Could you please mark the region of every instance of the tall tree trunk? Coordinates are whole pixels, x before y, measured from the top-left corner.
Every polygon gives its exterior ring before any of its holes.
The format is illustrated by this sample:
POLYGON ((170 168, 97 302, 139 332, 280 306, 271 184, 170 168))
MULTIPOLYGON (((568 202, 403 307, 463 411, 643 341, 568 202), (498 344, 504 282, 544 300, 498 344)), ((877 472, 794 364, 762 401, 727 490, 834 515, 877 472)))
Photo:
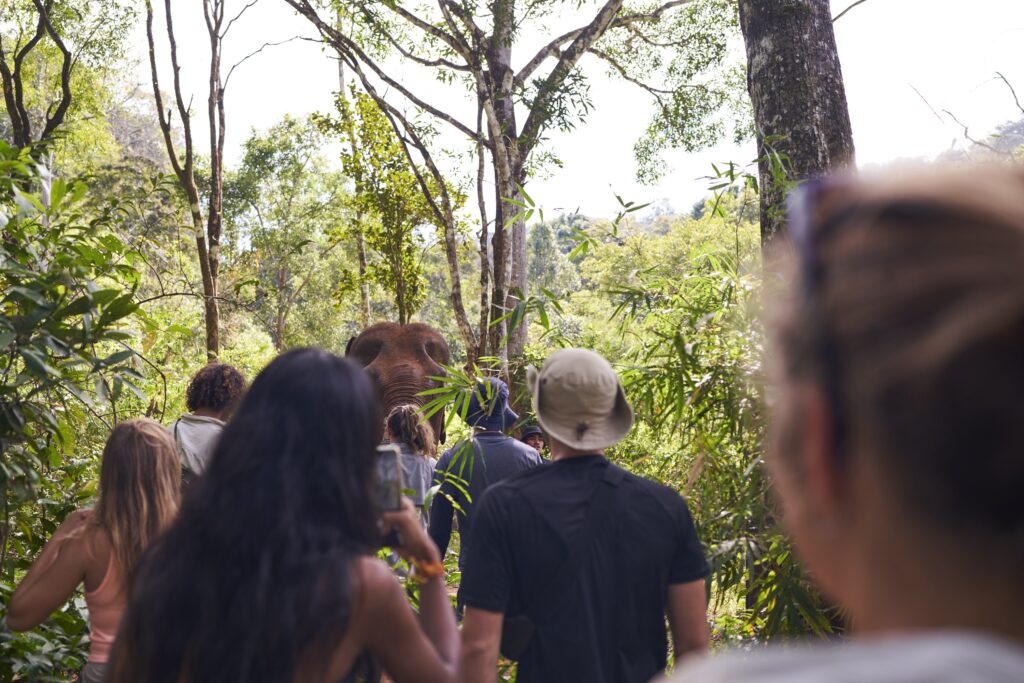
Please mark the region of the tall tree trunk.
POLYGON ((807 179, 835 169, 855 165, 855 153, 844 85, 836 46, 828 0, 739 0, 740 21, 747 52, 748 89, 754 110, 759 156, 762 243, 767 243, 782 228, 785 191, 789 181, 807 179))
POLYGON ((224 0, 217 1, 205 0, 204 7, 207 23, 211 52, 209 77, 208 114, 210 141, 210 169, 211 173, 206 231, 207 235, 210 285, 207 295, 207 319, 214 318, 215 345, 211 348, 208 344, 208 354, 212 357, 219 355, 219 310, 217 297, 220 259, 220 245, 223 217, 223 181, 225 130, 224 88, 221 76, 222 34, 221 30, 224 13, 224 0))
MULTIPOLYGON (((477 145, 477 157, 478 165, 476 182, 478 207, 480 218, 479 247, 480 279, 480 307, 476 350, 467 350, 467 366, 473 368, 480 357, 488 354, 488 331, 490 319, 490 275, 492 267, 488 245, 488 229, 489 223, 484 190, 484 180, 486 168, 486 153, 483 142, 478 140, 477 145)), ((483 127, 483 107, 482 102, 478 108, 477 129, 478 135, 482 135, 483 127)))
MULTIPOLYGON (((204 224, 194 170, 195 153, 191 128, 191 114, 183 96, 170 0, 165 0, 164 9, 172 70, 174 101, 181 124, 185 155, 180 159, 176 150, 171 121, 171 110, 164 107, 162 90, 159 83, 153 22, 152 2, 146 0, 146 30, 153 91, 159 124, 172 168, 188 202, 200 268, 203 292, 207 357, 212 360, 219 355, 219 311, 216 282, 219 261, 220 211, 218 202, 217 218, 204 224), (207 242, 211 229, 216 238, 214 243, 207 242)), ((218 120, 220 125, 218 135, 211 127, 211 166, 223 167, 223 126, 224 120, 223 87, 218 85, 215 98, 212 88, 215 79, 219 85, 219 64, 220 42, 224 36, 220 33, 220 21, 223 17, 223 5, 218 4, 221 14, 212 13, 208 0, 203 1, 212 42, 217 44, 211 64, 211 93, 208 101, 211 126, 218 120)), ((214 205, 211 191, 211 210, 214 205)))
MULTIPOLYGON (((208 249, 201 215, 197 212, 193 212, 192 217, 200 269, 204 300, 205 337, 208 360, 216 359, 219 354, 219 308, 216 290, 216 284, 211 268, 208 249)), ((194 206, 198 206, 198 198, 196 194, 194 206)))
POLYGON ((502 372, 507 380, 510 333, 507 322, 494 325, 493 321, 505 315, 516 303, 509 291, 519 280, 513 270, 516 222, 511 221, 520 210, 510 201, 520 201, 517 185, 521 171, 517 156, 515 105, 513 98, 514 73, 511 66, 511 46, 513 41, 515 17, 515 0, 499 0, 494 3, 494 30, 487 56, 493 107, 493 124, 490 135, 493 145, 492 159, 495 182, 495 224, 492 242, 493 257, 491 353, 501 359, 502 372))
MULTIPOLYGON (((509 282, 511 295, 509 299, 509 305, 514 306, 520 302, 520 296, 524 301, 528 295, 526 235, 526 224, 524 218, 519 218, 512 224, 510 232, 511 241, 510 248, 510 275, 509 282)), ((523 355, 528 338, 528 316, 523 316, 520 324, 510 331, 508 345, 508 354, 510 358, 518 358, 523 355)), ((519 201, 523 200, 518 192, 514 196, 519 201)))

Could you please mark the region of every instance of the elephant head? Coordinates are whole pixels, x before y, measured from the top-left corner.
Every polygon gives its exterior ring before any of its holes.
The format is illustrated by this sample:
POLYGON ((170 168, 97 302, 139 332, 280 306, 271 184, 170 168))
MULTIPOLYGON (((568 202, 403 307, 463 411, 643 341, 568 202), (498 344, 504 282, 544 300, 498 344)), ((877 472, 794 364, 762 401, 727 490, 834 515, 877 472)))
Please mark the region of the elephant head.
MULTIPOLYGON (((346 348, 346 357, 351 358, 365 368, 377 387, 384 416, 395 406, 407 404, 423 405, 427 399, 417 396, 419 392, 439 386, 439 382, 429 377, 446 375, 442 366, 450 363, 450 351, 447 343, 441 335, 430 326, 418 323, 402 325, 384 322, 372 325, 350 340, 346 348)), ((440 411, 429 419, 439 444, 444 442, 444 412, 440 411)))

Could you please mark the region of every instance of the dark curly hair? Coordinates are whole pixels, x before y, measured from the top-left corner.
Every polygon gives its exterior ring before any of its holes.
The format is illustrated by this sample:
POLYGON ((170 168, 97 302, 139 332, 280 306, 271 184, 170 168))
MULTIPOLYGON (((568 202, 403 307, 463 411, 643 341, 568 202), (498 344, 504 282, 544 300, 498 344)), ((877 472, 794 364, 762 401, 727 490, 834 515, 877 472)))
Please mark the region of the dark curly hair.
POLYGON ((186 404, 189 411, 193 412, 202 408, 218 411, 229 409, 239 401, 247 386, 246 379, 237 369, 230 365, 221 363, 210 363, 198 371, 192 378, 189 383, 186 394, 186 404))

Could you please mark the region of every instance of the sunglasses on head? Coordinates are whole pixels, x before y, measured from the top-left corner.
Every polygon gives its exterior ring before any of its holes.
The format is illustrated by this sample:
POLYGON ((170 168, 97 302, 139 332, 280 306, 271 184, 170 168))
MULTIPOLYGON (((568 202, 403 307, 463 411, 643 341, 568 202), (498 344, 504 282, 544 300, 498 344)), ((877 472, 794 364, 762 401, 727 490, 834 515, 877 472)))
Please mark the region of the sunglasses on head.
POLYGON ((836 459, 841 463, 845 462, 845 421, 840 409, 842 390, 838 356, 834 338, 829 329, 823 296, 823 288, 826 272, 818 247, 820 239, 827 237, 841 224, 833 219, 817 229, 815 218, 823 192, 835 181, 815 179, 802 184, 791 193, 788 200, 786 229, 797 255, 800 274, 804 322, 811 335, 811 347, 819 368, 819 380, 825 395, 832 431, 832 445, 836 459))
POLYGON ((833 237, 837 231, 857 217, 870 216, 872 221, 920 223, 939 220, 948 221, 955 208, 919 200, 898 200, 881 202, 857 201, 848 203, 818 222, 823 197, 829 193, 841 191, 851 183, 843 179, 834 177, 809 180, 794 190, 788 198, 786 230, 797 254, 800 272, 804 323, 811 334, 811 351, 817 361, 820 382, 831 422, 833 455, 842 466, 847 460, 847 423, 842 409, 843 381, 842 365, 835 337, 831 332, 824 297, 824 288, 827 274, 820 247, 822 243, 833 237))

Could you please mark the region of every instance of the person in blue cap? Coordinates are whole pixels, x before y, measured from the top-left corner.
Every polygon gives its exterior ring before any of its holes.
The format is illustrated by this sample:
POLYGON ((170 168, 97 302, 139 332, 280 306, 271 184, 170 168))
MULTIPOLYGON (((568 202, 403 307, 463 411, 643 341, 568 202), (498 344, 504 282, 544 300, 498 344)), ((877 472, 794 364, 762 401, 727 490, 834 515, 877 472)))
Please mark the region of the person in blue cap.
POLYGON ((434 482, 441 487, 433 497, 429 518, 429 534, 444 558, 448 547, 453 529, 453 518, 457 516, 460 539, 459 564, 461 568, 471 534, 474 506, 486 489, 498 482, 542 464, 542 459, 535 449, 505 434, 518 420, 518 415, 508 406, 509 390, 506 383, 494 377, 481 381, 466 398, 466 421, 474 430, 471 438, 460 442, 442 454, 434 470, 434 482))

